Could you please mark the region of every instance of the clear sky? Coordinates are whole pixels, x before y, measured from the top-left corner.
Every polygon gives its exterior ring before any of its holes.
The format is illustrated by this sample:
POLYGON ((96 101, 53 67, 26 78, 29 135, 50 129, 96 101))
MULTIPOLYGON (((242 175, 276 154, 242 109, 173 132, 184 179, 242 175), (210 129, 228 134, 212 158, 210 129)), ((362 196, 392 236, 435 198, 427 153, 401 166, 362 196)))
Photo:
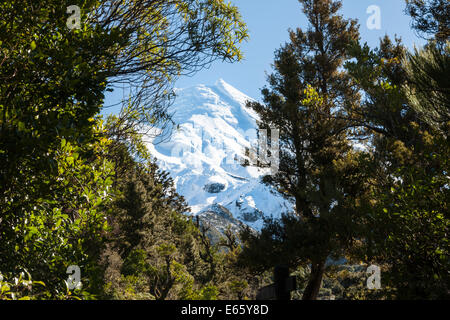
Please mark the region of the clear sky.
MULTIPOLYGON (((288 40, 288 29, 300 27, 306 29, 307 23, 300 4, 297 0, 232 0, 240 9, 242 15, 249 28, 250 38, 248 42, 243 45, 244 60, 234 64, 219 62, 213 63, 209 68, 203 70, 191 77, 183 77, 176 82, 176 87, 182 88, 200 84, 211 85, 221 78, 241 91, 253 98, 260 99, 260 90, 266 83, 266 73, 270 72, 275 50, 288 40)), ((392 37, 397 34, 409 48, 413 48, 414 44, 420 45, 424 43, 411 28, 411 18, 404 13, 405 5, 405 0, 343 0, 342 14, 347 18, 351 17, 359 21, 362 42, 366 42, 372 47, 377 47, 380 38, 387 34, 392 37), (381 29, 369 29, 366 22, 373 13, 367 13, 368 8, 374 5, 380 7, 381 21, 381 29)), ((106 105, 112 104, 122 97, 122 93, 117 91, 107 96, 106 105)), ((110 108, 107 112, 115 112, 110 108)))
MULTIPOLYGON (((245 56, 244 61, 232 64, 217 62, 211 65, 210 69, 201 71, 194 76, 181 78, 177 83, 176 87, 186 87, 198 84, 214 84, 220 77, 241 91, 256 99, 260 99, 260 90, 266 83, 266 72, 270 72, 275 50, 288 40, 288 29, 300 27, 306 29, 306 20, 298 0, 232 0, 240 9, 244 20, 248 26, 250 34, 250 40, 242 47, 245 56)), ((342 14, 348 18, 358 19, 360 26, 361 39, 372 47, 377 47, 380 38, 387 34, 392 37, 396 34, 401 37, 405 45, 413 49, 414 43, 419 45, 423 43, 411 29, 411 18, 404 13, 405 5, 405 0, 343 0, 342 14), (381 30, 371 29, 367 28, 367 21, 371 14, 365 13, 370 5, 376 5, 380 8, 381 18, 381 30)))

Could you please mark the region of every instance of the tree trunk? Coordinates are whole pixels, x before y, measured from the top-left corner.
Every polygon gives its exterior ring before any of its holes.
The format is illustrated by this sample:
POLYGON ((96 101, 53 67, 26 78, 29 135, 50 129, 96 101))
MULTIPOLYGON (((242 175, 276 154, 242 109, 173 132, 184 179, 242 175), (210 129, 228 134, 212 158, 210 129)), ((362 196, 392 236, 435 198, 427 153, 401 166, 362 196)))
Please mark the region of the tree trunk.
POLYGON ((322 280, 325 268, 325 264, 326 258, 321 261, 316 263, 312 263, 311 268, 311 273, 306 287, 302 297, 302 300, 316 300, 320 289, 321 288, 322 280))

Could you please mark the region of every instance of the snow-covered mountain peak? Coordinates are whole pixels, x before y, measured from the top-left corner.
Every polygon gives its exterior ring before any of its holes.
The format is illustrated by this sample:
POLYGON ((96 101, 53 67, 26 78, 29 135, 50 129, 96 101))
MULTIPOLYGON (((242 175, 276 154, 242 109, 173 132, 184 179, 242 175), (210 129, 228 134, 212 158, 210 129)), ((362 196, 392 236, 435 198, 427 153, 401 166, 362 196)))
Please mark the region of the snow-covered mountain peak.
POLYGON ((252 101, 253 99, 246 95, 229 84, 222 79, 220 79, 216 82, 215 86, 219 91, 226 95, 231 99, 241 104, 241 105, 245 105, 247 101, 252 101))
POLYGON ((291 209, 291 204, 272 193, 269 187, 260 184, 260 177, 265 174, 266 170, 250 166, 244 167, 239 162, 246 148, 250 148, 255 143, 258 117, 254 111, 246 107, 246 102, 252 99, 221 79, 211 86, 202 85, 176 90, 177 97, 172 110, 177 127, 172 134, 171 139, 163 143, 149 145, 151 153, 156 157, 161 168, 169 172, 174 179, 178 192, 185 197, 194 215, 224 214, 217 212, 217 207, 227 211, 226 216, 230 215, 258 230, 262 226, 263 216, 277 216, 291 209))

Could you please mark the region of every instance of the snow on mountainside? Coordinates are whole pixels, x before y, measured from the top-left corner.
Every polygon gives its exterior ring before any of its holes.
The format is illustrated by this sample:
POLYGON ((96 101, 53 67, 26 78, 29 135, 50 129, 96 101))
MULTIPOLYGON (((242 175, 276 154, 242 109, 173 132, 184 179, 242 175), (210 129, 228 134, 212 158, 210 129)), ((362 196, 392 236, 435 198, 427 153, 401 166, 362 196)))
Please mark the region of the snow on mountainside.
POLYGON ((185 197, 194 214, 204 218, 213 223, 219 231, 223 231, 226 223, 237 227, 242 222, 257 230, 261 229, 263 222, 263 216, 279 217, 283 212, 291 211, 292 205, 281 197, 272 192, 271 188, 260 183, 260 177, 268 170, 249 166, 243 168, 236 159, 242 157, 245 149, 256 144, 257 114, 245 106, 245 102, 252 99, 220 79, 214 86, 201 85, 184 89, 176 89, 177 97, 172 110, 174 114, 173 120, 178 124, 169 141, 149 145, 151 153, 157 160, 160 167, 169 172, 174 180, 178 192, 185 197))

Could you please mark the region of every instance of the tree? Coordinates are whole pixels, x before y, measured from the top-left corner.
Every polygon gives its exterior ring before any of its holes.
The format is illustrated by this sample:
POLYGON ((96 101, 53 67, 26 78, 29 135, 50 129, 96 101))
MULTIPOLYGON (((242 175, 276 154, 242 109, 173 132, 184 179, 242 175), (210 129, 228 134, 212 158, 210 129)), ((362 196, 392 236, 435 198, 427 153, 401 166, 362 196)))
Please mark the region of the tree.
POLYGON ((174 97, 172 86, 176 79, 183 75, 191 75, 218 59, 229 62, 240 61, 243 56, 239 48, 240 43, 248 38, 248 33, 237 7, 222 0, 140 0, 136 1, 124 0, 98 2, 86 17, 86 22, 100 27, 107 34, 120 33, 123 37, 125 42, 111 48, 111 54, 116 58, 113 67, 108 70, 111 89, 125 89, 126 97, 121 103, 121 111, 118 117, 118 123, 115 130, 110 132, 121 139, 128 131, 138 127, 145 133, 149 133, 154 126, 164 129, 170 129, 170 115, 167 110, 174 97))
POLYGON ((387 37, 380 41, 380 48, 373 51, 366 46, 362 47, 356 46, 352 51, 356 59, 345 66, 365 96, 359 112, 353 112, 353 119, 367 130, 363 130, 370 138, 369 155, 365 171, 374 187, 366 205, 367 229, 363 232, 361 257, 385 267, 383 281, 387 297, 405 299, 431 299, 448 297, 448 267, 449 259, 447 234, 449 229, 448 204, 448 167, 449 147, 444 122, 435 122, 441 118, 435 115, 446 111, 446 99, 445 94, 446 78, 438 75, 445 66, 445 57, 431 45, 422 52, 408 54, 399 41, 395 44, 387 37), (427 99, 431 99, 434 104, 432 108, 427 99))
POLYGON ((0 199, 1 220, 0 269, 6 273, 29 272, 33 279, 44 281, 51 298, 65 295, 64 281, 67 277, 66 267, 73 264, 81 266, 85 289, 92 284, 86 275, 93 270, 94 253, 104 226, 103 206, 107 204, 110 197, 111 173, 111 164, 102 158, 108 141, 96 138, 104 134, 101 123, 93 117, 99 112, 105 87, 105 74, 100 71, 102 65, 110 63, 111 58, 97 50, 96 45, 104 41, 101 35, 88 26, 81 32, 70 32, 65 25, 65 9, 58 1, 43 1, 38 4, 20 1, 2 1, 0 5, 0 11, 4 19, 0 22, 1 64, 0 76, 3 80, 0 85, 0 199))
POLYGON ((433 37, 438 41, 445 44, 445 43, 450 37, 450 18, 448 13, 450 10, 450 3, 446 0, 406 0, 406 12, 413 18, 412 27, 418 31, 421 36, 425 37, 429 35, 433 37))
POLYGON ((245 294, 251 294, 246 278, 250 275, 236 268, 236 260, 240 247, 233 234, 227 232, 227 240, 219 244, 212 244, 208 236, 205 224, 196 223, 186 214, 189 210, 183 198, 177 194, 172 181, 167 172, 162 172, 152 160, 137 162, 131 156, 125 145, 120 148, 113 148, 118 165, 117 176, 115 180, 118 193, 108 212, 108 217, 110 230, 107 235, 107 244, 103 250, 101 266, 104 271, 105 297, 117 299, 192 299, 243 298, 245 294), (227 252, 221 251, 219 247, 227 247, 227 252))
POLYGON ((151 125, 169 120, 162 106, 170 95, 169 86, 178 75, 197 71, 215 59, 234 61, 242 56, 237 44, 247 37, 245 26, 235 6, 225 4, 222 0, 150 1, 74 1, 69 4, 79 6, 81 14, 81 26, 72 30, 68 28, 67 6, 60 1, 47 0, 43 1, 0 1, 0 44, 0 191, 0 271, 14 274, 26 268, 34 280, 43 280, 49 288, 50 297, 61 297, 63 280, 67 278, 66 267, 70 264, 79 264, 87 278, 83 281, 92 292, 98 290, 96 263, 104 234, 106 207, 114 193, 111 187, 114 163, 108 159, 107 144, 127 137, 119 132, 106 131, 97 116, 103 107, 104 93, 117 81, 137 82, 139 90, 131 92, 131 102, 126 106, 132 115, 122 119, 117 128, 132 128, 144 123, 151 125))
POLYGON ((444 134, 448 131, 449 111, 449 103, 448 99, 450 86, 448 82, 449 58, 450 20, 448 13, 450 9, 450 5, 448 1, 435 0, 428 1, 406 0, 407 5, 406 10, 409 15, 413 18, 413 28, 420 33, 427 34, 431 36, 425 48, 408 54, 403 64, 407 75, 408 84, 405 86, 406 94, 413 109, 420 114, 422 118, 432 126, 437 126, 444 134))
POLYGON ((181 287, 194 285, 194 275, 201 272, 200 261, 196 242, 197 230, 194 225, 184 213, 189 210, 184 201, 174 190, 173 183, 167 173, 161 172, 153 162, 138 163, 131 159, 126 148, 122 148, 122 159, 128 159, 118 165, 122 168, 116 180, 118 193, 108 215, 111 231, 108 235, 108 244, 103 253, 104 258, 105 280, 109 287, 106 293, 115 298, 121 298, 129 282, 139 284, 136 294, 146 297, 150 295, 157 299, 177 298, 181 287))
MULTIPOLYGON (((383 282, 385 287, 392 287, 391 297, 402 299, 448 299, 450 278, 448 272, 450 265, 448 235, 450 225, 448 201, 449 194, 448 185, 449 179, 444 177, 432 177, 425 174, 423 170, 419 170, 407 165, 399 168, 396 177, 414 176, 414 181, 406 183, 399 182, 394 184, 389 191, 382 187, 376 194, 379 199, 371 212, 374 220, 372 226, 373 239, 371 238, 369 251, 377 262, 388 264, 389 269, 384 272, 383 282)), ((447 157, 444 161, 448 161, 448 150, 445 155, 439 155, 447 157)))
POLYGON ((409 53, 405 59, 404 66, 407 77, 407 84, 404 86, 408 100, 411 106, 429 125, 438 129, 445 135, 449 132, 450 116, 450 82, 448 78, 448 72, 450 69, 450 43, 445 47, 445 51, 441 52, 434 43, 430 43, 423 49, 419 50, 415 50, 414 54, 409 53))
POLYGON ((267 78, 271 89, 263 88, 264 104, 253 102, 247 104, 261 116, 261 127, 277 127, 280 131, 279 170, 277 174, 266 176, 262 181, 273 186, 284 196, 295 203, 295 215, 283 218, 281 222, 269 221, 259 235, 255 236, 248 232, 242 236, 247 245, 243 254, 266 268, 277 263, 288 263, 294 266, 311 263, 311 273, 303 295, 303 299, 317 299, 327 259, 343 255, 349 247, 356 233, 356 228, 352 230, 357 212, 355 202, 359 194, 364 192, 361 176, 356 170, 358 153, 352 149, 347 121, 343 120, 345 108, 351 109, 356 107, 359 97, 357 92, 353 91, 349 77, 341 69, 347 57, 347 46, 358 39, 359 35, 356 20, 345 20, 338 12, 342 5, 340 1, 322 0, 300 0, 310 26, 305 33, 300 29, 290 32, 290 42, 277 51, 274 66, 275 72, 267 78))

